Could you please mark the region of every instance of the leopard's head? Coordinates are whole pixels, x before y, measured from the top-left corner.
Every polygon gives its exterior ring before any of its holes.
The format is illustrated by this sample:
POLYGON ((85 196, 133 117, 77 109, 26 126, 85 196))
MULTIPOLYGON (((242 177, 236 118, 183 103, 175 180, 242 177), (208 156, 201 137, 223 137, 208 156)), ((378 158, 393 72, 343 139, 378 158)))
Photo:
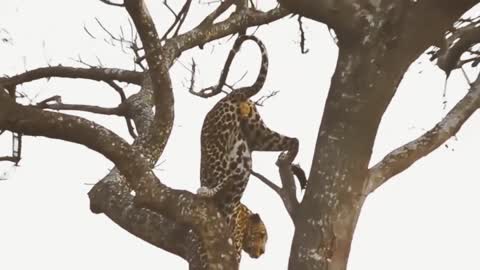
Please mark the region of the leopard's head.
POLYGON ((245 252, 246 252, 253 258, 257 258, 265 252, 265 248, 268 237, 267 232, 265 225, 258 214, 252 214, 245 218, 247 223, 246 230, 246 234, 244 238, 243 248, 245 252))

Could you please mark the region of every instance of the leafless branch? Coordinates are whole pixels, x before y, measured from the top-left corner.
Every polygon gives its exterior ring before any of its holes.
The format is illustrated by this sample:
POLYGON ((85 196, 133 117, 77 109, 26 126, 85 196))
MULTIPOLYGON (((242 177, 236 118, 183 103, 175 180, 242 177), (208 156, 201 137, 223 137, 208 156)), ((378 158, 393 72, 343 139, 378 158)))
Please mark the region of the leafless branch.
POLYGON ((298 15, 297 22, 298 20, 300 35, 300 43, 301 53, 304 54, 308 53, 309 49, 305 49, 305 33, 303 28, 302 17, 303 16, 298 15))
POLYGON ((378 163, 369 169, 367 185, 365 189, 365 194, 369 194, 388 180, 406 169, 419 159, 427 155, 436 149, 457 133, 462 126, 469 118, 480 106, 480 75, 479 75, 469 91, 448 113, 444 118, 431 129, 416 139, 394 150, 387 155, 378 163))
POLYGON ((50 109, 59 111, 60 110, 70 110, 81 111, 99 114, 125 116, 125 107, 121 106, 122 105, 112 108, 108 108, 97 106, 86 105, 70 104, 66 104, 62 103, 60 96, 57 95, 49 98, 38 103, 35 107, 43 109, 50 109), (55 103, 48 103, 52 101, 55 103))
POLYGON ((187 0, 183 6, 178 14, 168 5, 167 1, 164 1, 164 5, 170 10, 175 17, 175 20, 164 34, 161 39, 161 40, 165 40, 174 28, 177 27, 173 35, 173 36, 177 36, 180 29, 188 13, 192 0, 187 0))
POLYGON ((222 91, 222 87, 225 85, 228 74, 230 70, 230 67, 232 63, 235 56, 239 50, 241 45, 243 41, 242 39, 237 38, 231 50, 230 51, 228 56, 221 73, 218 84, 215 86, 208 87, 203 89, 198 92, 194 92, 192 88, 190 92, 191 94, 205 98, 211 97, 216 95, 222 91))
POLYGON ((108 0, 98 0, 108 5, 119 7, 123 7, 125 6, 122 2, 121 4, 119 3, 115 3, 108 0))
MULTIPOLYGON (((136 135, 133 125, 132 120, 129 116, 127 111, 125 110, 123 106, 119 105, 117 108, 123 107, 122 108, 123 112, 129 134, 133 137, 131 138, 135 138, 137 137, 137 133, 136 135)), ((122 88, 117 84, 113 81, 107 81, 106 83, 110 86, 120 95, 121 103, 123 104, 127 99, 125 94, 122 88)))
POLYGON ((143 77, 143 73, 134 71, 111 68, 99 68, 95 67, 91 68, 81 68, 61 66, 55 66, 53 67, 48 67, 40 68, 29 71, 10 77, 6 77, 0 78, 0 85, 6 86, 11 85, 16 85, 40 79, 53 77, 72 78, 79 78, 100 81, 110 81, 114 80, 118 81, 131 83, 139 85, 141 84, 143 77))
POLYGON ((266 101, 271 98, 275 96, 280 92, 278 91, 272 91, 267 95, 265 95, 261 97, 254 103, 258 106, 263 106, 266 101))
MULTIPOLYGON (((151 172, 151 166, 139 149, 130 145, 124 140, 111 131, 95 123, 81 117, 42 110, 29 106, 23 106, 15 103, 4 95, 0 94, 0 128, 31 136, 43 136, 81 144, 103 155, 115 164, 127 181, 129 186, 135 190, 136 194, 134 203, 140 207, 145 207, 163 215, 163 217, 190 228, 194 228, 202 239, 213 240, 207 237, 211 232, 211 238, 215 238, 222 249, 222 254, 229 250, 228 256, 230 256, 233 264, 233 243, 229 244, 226 237, 227 226, 214 206, 199 198, 189 192, 171 189, 162 184, 160 180, 151 172)), ((225 258, 219 258, 215 263, 225 264, 225 258)), ((94 205, 91 209, 99 211, 103 209, 94 205)), ((131 230, 135 231, 138 227, 131 230)))
POLYGON ((86 26, 85 24, 83 27, 84 30, 87 34, 88 35, 93 39, 96 39, 96 37, 90 32, 86 26))
POLYGON ((214 20, 217 18, 231 6, 234 4, 235 0, 226 0, 222 2, 221 3, 211 14, 210 14, 201 22, 197 28, 203 28, 213 24, 214 20))
POLYGON ((87 63, 89 62, 84 61, 80 55, 77 55, 79 56, 75 59, 73 58, 69 58, 72 60, 89 68, 100 68, 103 66, 99 65, 94 65, 87 63))
POLYGON ((267 178, 261 174, 256 172, 252 170, 251 173, 252 175, 256 177, 269 187, 279 195, 280 197, 283 196, 281 187, 278 186, 267 178))
POLYGON ((281 199, 288 213, 292 220, 299 205, 298 201, 295 194, 295 186, 293 183, 293 191, 291 185, 287 183, 292 180, 293 180, 293 176, 288 165, 287 164, 287 168, 279 166, 280 175, 282 180, 282 187, 280 187, 264 176, 263 175, 252 170, 251 174, 256 177, 274 191, 281 199), (285 176, 288 179, 284 179, 285 176))
POLYGON ((191 74, 192 74, 191 76, 189 89, 189 93, 196 95, 196 92, 194 91, 195 79, 196 68, 196 64, 193 58, 192 57, 191 74))
POLYGON ((119 94, 121 102, 124 102, 126 100, 126 96, 125 93, 121 87, 112 80, 110 81, 106 81, 107 84, 111 87, 119 94))
POLYGON ((3 156, 1 157, 0 158, 0 162, 3 161, 7 161, 11 162, 16 163, 19 161, 19 158, 14 157, 10 156, 3 156))

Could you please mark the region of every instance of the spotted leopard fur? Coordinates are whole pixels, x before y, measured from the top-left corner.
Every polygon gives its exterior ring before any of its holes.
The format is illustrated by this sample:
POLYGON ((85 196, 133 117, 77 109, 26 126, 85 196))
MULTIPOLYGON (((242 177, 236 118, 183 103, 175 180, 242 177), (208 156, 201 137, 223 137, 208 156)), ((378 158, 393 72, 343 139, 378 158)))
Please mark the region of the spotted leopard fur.
POLYGON ((265 225, 258 214, 255 214, 251 211, 244 205, 241 203, 235 214, 235 225, 236 223, 234 234, 237 238, 235 241, 237 252, 241 252, 242 248, 251 258, 257 258, 262 255, 265 251, 266 243, 268 239, 267 231, 265 225))
MULTIPOLYGON (((219 101, 207 114, 204 121, 201 134, 201 186, 197 192, 200 196, 212 197, 226 218, 233 231, 233 236, 237 250, 237 259, 240 260, 241 252, 240 248, 242 241, 239 235, 242 231, 239 224, 231 220, 244 206, 240 205, 240 200, 246 187, 250 174, 252 166, 251 151, 288 151, 280 157, 291 164, 298 151, 298 139, 285 136, 269 129, 262 120, 254 103, 249 99, 263 87, 268 69, 268 57, 263 43, 254 36, 240 36, 233 47, 238 49, 244 40, 254 40, 258 45, 262 54, 262 62, 260 71, 256 81, 253 85, 234 90, 219 101)), ((237 50, 231 50, 229 60, 235 54, 237 50)))

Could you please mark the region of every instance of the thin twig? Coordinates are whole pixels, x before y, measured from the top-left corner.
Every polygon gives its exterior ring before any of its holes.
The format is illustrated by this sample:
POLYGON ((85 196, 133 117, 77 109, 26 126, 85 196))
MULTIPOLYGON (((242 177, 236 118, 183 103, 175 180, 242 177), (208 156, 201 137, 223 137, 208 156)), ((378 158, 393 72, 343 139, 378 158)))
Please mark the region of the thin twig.
POLYGON ((258 106, 263 106, 266 101, 271 98, 277 95, 280 91, 273 91, 267 95, 265 95, 261 97, 256 101, 254 103, 258 106))
POLYGON ((126 6, 122 3, 114 3, 108 0, 98 0, 108 5, 119 7, 123 7, 126 6))
POLYGON ((305 33, 303 28, 302 17, 301 15, 298 15, 297 22, 298 20, 300 35, 300 43, 301 53, 304 54, 308 53, 309 49, 305 49, 305 33))

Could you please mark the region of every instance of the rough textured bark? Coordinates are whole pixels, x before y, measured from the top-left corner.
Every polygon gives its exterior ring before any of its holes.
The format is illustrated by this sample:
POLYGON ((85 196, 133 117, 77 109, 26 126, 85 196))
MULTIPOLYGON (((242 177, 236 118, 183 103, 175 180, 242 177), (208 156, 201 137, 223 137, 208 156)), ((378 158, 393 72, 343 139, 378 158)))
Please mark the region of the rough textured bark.
POLYGON ((461 1, 447 8, 447 1, 420 1, 416 2, 404 1, 286 1, 279 1, 299 14, 327 23, 337 32, 339 39, 339 57, 330 88, 318 136, 306 193, 295 218, 295 233, 292 245, 289 269, 301 270, 306 269, 328 269, 341 270, 346 269, 353 232, 366 195, 364 191, 367 181, 368 167, 375 138, 381 118, 394 94, 401 79, 410 64, 432 44, 443 35, 448 28, 464 12, 473 6, 477 1, 461 1))
POLYGON ((191 269, 203 269, 201 261, 207 261, 211 269, 237 269, 232 246, 223 221, 212 204, 188 192, 169 189, 150 171, 163 152, 168 140, 174 119, 174 102, 169 69, 182 52, 220 38, 243 31, 249 27, 268 23, 288 15, 291 11, 324 23, 336 31, 339 41, 339 56, 318 135, 308 186, 303 200, 299 204, 295 195, 295 187, 291 172, 288 168, 279 164, 282 187, 277 186, 267 179, 261 178, 281 197, 295 226, 289 268, 297 270, 310 269, 325 269, 342 270, 346 268, 353 233, 363 202, 368 194, 394 175, 404 170, 419 158, 429 153, 457 131, 479 105, 479 79, 474 83, 471 90, 437 126, 416 140, 390 153, 377 165, 369 169, 368 164, 380 120, 409 65, 432 44, 447 44, 440 52, 439 65, 447 72, 458 65, 458 58, 467 46, 477 42, 478 27, 474 25, 463 29, 467 36, 455 35, 445 43, 443 39, 444 33, 460 15, 479 1, 469 0, 430 0, 408 1, 378 0, 278 0, 283 5, 266 12, 249 9, 246 1, 224 1, 194 29, 161 41, 143 0, 126 0, 119 8, 126 8, 135 25, 144 48, 149 70, 144 73, 119 69, 97 68, 84 69, 60 66, 35 69, 15 76, 0 78, 0 128, 34 136, 44 136, 82 144, 110 159, 117 166, 89 191, 92 212, 103 213, 124 229, 144 240, 187 260, 191 269), (110 83, 114 80, 141 85, 140 91, 127 99, 123 98, 121 108, 81 107, 77 105, 59 106, 23 106, 15 103, 2 88, 50 77, 79 78, 110 83), (109 130, 83 118, 44 110, 45 108, 62 109, 83 109, 95 113, 116 113, 132 118, 139 134, 132 146, 109 130), (222 21, 213 22, 233 4, 237 5, 235 12, 222 21), (462 42, 454 42, 459 37, 462 42), (204 251, 206 258, 200 256, 204 251))
MULTIPOLYGON (((207 20, 197 27, 185 33, 165 40, 161 43, 152 20, 143 1, 125 1, 124 5, 133 21, 142 42, 149 69, 146 73, 115 69, 94 68, 86 69, 59 66, 35 69, 15 76, 0 78, 0 86, 7 87, 44 78, 56 77, 89 79, 110 83, 114 80, 132 83, 143 86, 140 92, 122 101, 122 114, 134 119, 139 134, 132 146, 109 130, 83 118, 43 110, 39 108, 68 109, 81 109, 95 113, 112 111, 105 108, 94 108, 82 106, 21 106, 3 98, 0 99, 0 128, 20 132, 26 135, 44 136, 82 144, 102 154, 117 166, 89 192, 92 212, 104 213, 123 228, 147 241, 184 258, 189 262, 191 269, 203 269, 200 259, 208 263, 208 269, 234 269, 238 267, 233 255, 234 250, 223 220, 211 203, 188 192, 169 189, 156 178, 151 169, 158 160, 168 140, 174 119, 174 106, 173 93, 170 81, 169 70, 175 59, 184 51, 222 37, 237 33, 248 27, 267 23, 288 15, 288 10, 276 8, 266 12, 245 9, 245 5, 238 5, 236 13, 224 20, 215 23, 207 20), (201 259, 199 251, 204 252, 205 257, 201 259), (134 189, 135 197, 130 194, 134 189), (152 115, 152 107, 156 111, 152 115)), ((208 17, 218 17, 224 10, 208 17)))

